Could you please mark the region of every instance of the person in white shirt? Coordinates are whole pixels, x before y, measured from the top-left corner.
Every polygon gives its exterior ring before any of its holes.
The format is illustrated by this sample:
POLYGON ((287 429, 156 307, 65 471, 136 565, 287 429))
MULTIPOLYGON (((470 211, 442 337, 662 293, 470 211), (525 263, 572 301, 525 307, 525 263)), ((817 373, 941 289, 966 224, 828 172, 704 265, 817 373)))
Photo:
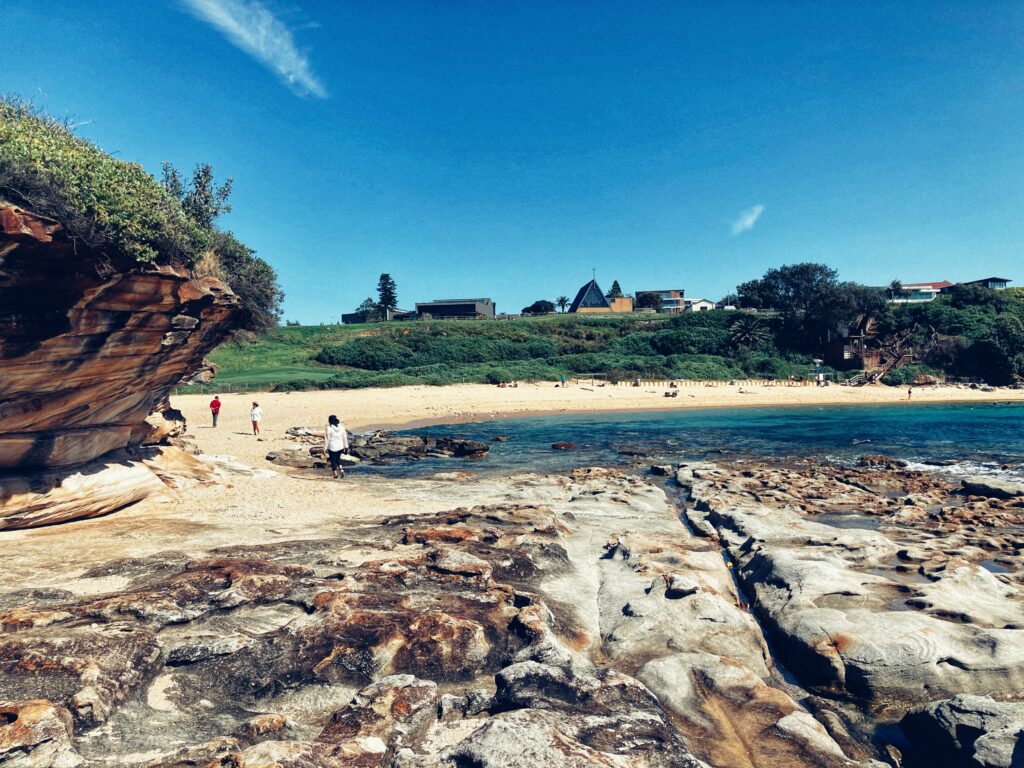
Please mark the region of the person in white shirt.
POLYGON ((324 449, 328 456, 334 478, 338 478, 340 469, 340 454, 349 449, 347 430, 340 422, 336 415, 330 415, 325 433, 324 449))
POLYGON ((257 402, 253 402, 250 414, 252 425, 254 435, 259 436, 260 432, 260 423, 263 417, 263 411, 257 402))

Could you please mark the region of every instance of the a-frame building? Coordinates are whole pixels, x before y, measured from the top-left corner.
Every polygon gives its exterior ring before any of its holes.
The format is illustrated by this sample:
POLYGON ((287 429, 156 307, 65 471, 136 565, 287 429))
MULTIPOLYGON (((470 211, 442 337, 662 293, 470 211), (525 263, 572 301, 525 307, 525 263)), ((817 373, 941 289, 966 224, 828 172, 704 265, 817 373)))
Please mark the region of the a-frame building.
POLYGON ((600 313, 633 312, 633 301, 631 297, 607 298, 594 278, 586 284, 580 288, 568 311, 572 313, 600 313))

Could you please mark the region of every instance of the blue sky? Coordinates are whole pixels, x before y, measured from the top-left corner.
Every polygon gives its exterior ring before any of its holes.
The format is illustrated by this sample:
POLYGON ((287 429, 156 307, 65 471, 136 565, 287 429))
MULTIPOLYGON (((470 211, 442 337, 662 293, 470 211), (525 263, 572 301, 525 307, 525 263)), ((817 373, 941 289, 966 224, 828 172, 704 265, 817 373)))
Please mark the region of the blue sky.
POLYGON ((222 221, 277 268, 286 294, 285 317, 311 323, 332 321, 373 292, 378 274, 389 271, 398 282, 400 303, 459 296, 492 296, 501 310, 515 311, 538 298, 572 297, 594 268, 605 289, 617 278, 625 290, 684 287, 689 295, 717 298, 770 267, 806 260, 829 262, 844 278, 875 284, 1004 275, 1024 286, 1024 4, 1013 2, 683 2, 486 2, 257 2, 253 0, 65 0, 56 6, 32 0, 0 0, 5 42, 0 52, 0 91, 27 97, 51 114, 76 122, 79 133, 157 173, 164 159, 186 169, 203 160, 234 180, 234 212, 222 221))

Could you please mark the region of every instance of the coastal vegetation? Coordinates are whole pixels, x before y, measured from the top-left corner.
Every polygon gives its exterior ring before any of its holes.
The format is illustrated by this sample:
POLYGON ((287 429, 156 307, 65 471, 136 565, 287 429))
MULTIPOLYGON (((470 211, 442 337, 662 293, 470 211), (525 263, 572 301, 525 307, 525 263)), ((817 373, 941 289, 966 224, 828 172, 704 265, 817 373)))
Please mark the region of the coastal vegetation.
MULTIPOLYGON (((930 302, 911 304, 887 304, 878 314, 878 332, 881 338, 901 340, 906 347, 915 350, 915 357, 921 361, 920 371, 984 381, 997 385, 1005 385, 1024 377, 1024 293, 1020 289, 994 290, 975 285, 956 285, 948 294, 930 302)), ((911 372, 902 370, 893 373, 902 374, 890 383, 906 383, 911 372)))
POLYGON ((221 277, 241 299, 240 327, 257 332, 276 325, 283 295, 272 267, 229 232, 216 228, 217 218, 231 209, 227 201, 231 188, 231 179, 216 186, 211 165, 199 164, 188 181, 171 165, 165 164, 162 181, 158 181, 140 165, 116 159, 92 143, 76 135, 68 124, 49 118, 19 99, 0 98, 0 200, 60 221, 69 236, 96 255, 99 267, 113 261, 146 264, 175 264, 190 267, 198 274, 221 277))
POLYGON ((217 387, 269 388, 280 390, 405 385, 409 384, 494 383, 592 375, 611 381, 679 378, 724 380, 749 376, 783 378, 808 375, 816 368, 807 354, 784 352, 775 346, 773 330, 779 323, 771 317, 754 317, 754 329, 749 328, 747 313, 717 311, 671 316, 614 317, 554 315, 505 321, 468 322, 431 321, 333 326, 279 327, 268 332, 254 344, 228 344, 215 351, 212 358, 218 369, 217 387))
POLYGON ((834 271, 821 265, 798 265, 770 271, 763 280, 742 285, 735 300, 745 309, 662 315, 589 315, 555 314, 501 321, 433 321, 274 328, 254 344, 229 344, 217 350, 212 359, 218 367, 217 387, 272 388, 279 390, 526 381, 591 376, 614 382, 637 378, 714 380, 809 378, 821 371, 840 378, 853 375, 858 371, 836 371, 820 363, 830 345, 841 344, 844 330, 868 316, 878 342, 913 351, 915 363, 889 373, 882 382, 899 386, 921 381, 923 376, 1007 384, 1024 375, 1024 296, 1017 290, 996 291, 976 286, 960 286, 933 301, 919 304, 887 304, 883 290, 837 281, 834 271))

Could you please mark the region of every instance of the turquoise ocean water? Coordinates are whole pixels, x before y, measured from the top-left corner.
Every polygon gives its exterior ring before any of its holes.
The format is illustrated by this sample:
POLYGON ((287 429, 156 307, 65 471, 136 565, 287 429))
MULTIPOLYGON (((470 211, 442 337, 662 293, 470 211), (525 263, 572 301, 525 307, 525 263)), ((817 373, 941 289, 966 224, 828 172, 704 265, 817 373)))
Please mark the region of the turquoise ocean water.
POLYGON ((819 457, 851 462, 864 453, 884 453, 913 462, 954 462, 937 470, 954 474, 994 474, 1024 481, 1024 403, 926 404, 717 408, 671 411, 562 415, 500 420, 409 430, 413 433, 458 436, 491 442, 499 435, 509 436, 508 442, 493 442, 488 458, 463 462, 431 459, 388 467, 388 475, 416 476, 470 467, 479 472, 560 471, 584 465, 631 467, 655 462, 723 458, 819 457), (578 448, 572 451, 553 451, 551 445, 556 442, 573 442, 578 448), (622 454, 641 452, 643 457, 622 454))

